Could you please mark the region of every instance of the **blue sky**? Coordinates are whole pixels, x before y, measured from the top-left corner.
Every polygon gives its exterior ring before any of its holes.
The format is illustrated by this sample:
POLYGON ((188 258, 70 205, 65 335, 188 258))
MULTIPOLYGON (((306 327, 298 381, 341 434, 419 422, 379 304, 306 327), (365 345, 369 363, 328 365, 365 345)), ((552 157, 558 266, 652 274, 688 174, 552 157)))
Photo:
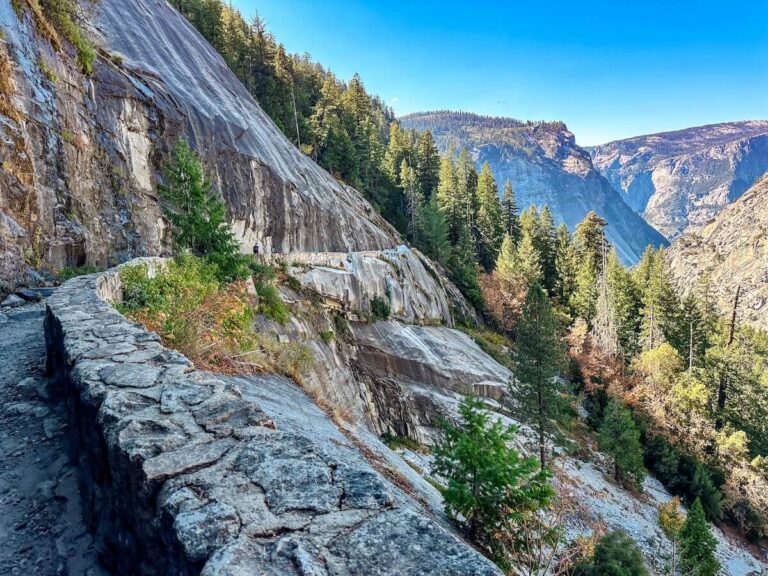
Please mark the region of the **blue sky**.
POLYGON ((358 71, 368 90, 386 99, 398 115, 421 110, 450 109, 536 120, 564 120, 582 146, 624 137, 729 120, 768 118, 768 0, 667 0, 475 1, 255 0, 233 0, 246 17, 258 10, 280 42, 291 52, 305 52, 346 80, 358 71))

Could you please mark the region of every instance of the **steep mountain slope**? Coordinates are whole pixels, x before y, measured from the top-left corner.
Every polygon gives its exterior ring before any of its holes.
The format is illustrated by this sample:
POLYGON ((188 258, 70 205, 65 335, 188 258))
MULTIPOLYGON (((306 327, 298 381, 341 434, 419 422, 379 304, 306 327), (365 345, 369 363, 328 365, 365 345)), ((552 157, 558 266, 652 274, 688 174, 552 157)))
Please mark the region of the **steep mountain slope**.
POLYGON ((39 35, 29 10, 17 17, 9 0, 1 0, 0 19, 4 40, 0 41, 1 84, 0 197, 0 291, 25 281, 33 268, 88 264, 101 266, 138 254, 160 254, 166 241, 157 201, 156 180, 169 150, 178 137, 184 134, 202 155, 213 180, 225 197, 232 222, 246 253, 257 243, 262 251, 376 249, 397 245, 396 234, 357 192, 341 184, 290 144, 204 39, 166 2, 151 0, 125 2, 109 1, 97 3, 88 19, 98 39, 99 53, 90 78, 82 74, 71 58, 64 57, 39 35))
POLYGON ((479 165, 488 160, 501 188, 505 180, 511 180, 518 197, 518 205, 522 208, 532 203, 549 205, 558 221, 564 221, 571 229, 592 209, 609 222, 607 234, 625 263, 635 263, 648 244, 666 245, 665 239, 639 217, 622 201, 621 197, 594 168, 588 152, 576 145, 574 136, 563 123, 527 123, 505 118, 490 118, 467 113, 447 112, 429 112, 409 115, 400 119, 404 126, 421 130, 429 128, 443 153, 451 148, 467 147, 479 165))
POLYGON ((740 320, 750 322, 764 329, 768 329, 768 175, 764 176, 737 200, 723 209, 713 221, 702 228, 690 231, 674 241, 670 249, 672 270, 681 286, 686 290, 694 289, 701 279, 708 277, 717 293, 722 311, 726 313, 731 309, 737 286, 741 287, 738 311, 740 320))
POLYGON ((608 143, 590 149, 595 167, 607 178, 616 189, 624 193, 625 201, 651 224, 671 239, 686 231, 689 227, 702 225, 715 216, 725 205, 741 196, 768 168, 768 121, 757 120, 709 125, 671 132, 642 136, 608 143))

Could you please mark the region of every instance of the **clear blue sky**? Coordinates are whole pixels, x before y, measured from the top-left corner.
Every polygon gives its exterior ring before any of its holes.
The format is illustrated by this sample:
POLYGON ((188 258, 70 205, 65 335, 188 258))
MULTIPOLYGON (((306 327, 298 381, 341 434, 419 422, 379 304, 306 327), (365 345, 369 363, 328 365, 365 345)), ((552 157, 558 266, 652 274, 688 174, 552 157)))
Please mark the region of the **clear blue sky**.
POLYGON ((582 146, 630 136, 729 120, 768 118, 768 0, 613 0, 437 1, 425 0, 233 0, 246 17, 258 10, 280 42, 291 52, 305 52, 346 80, 358 71, 369 91, 384 97, 399 115, 421 110, 450 109, 536 120, 564 120, 582 146))

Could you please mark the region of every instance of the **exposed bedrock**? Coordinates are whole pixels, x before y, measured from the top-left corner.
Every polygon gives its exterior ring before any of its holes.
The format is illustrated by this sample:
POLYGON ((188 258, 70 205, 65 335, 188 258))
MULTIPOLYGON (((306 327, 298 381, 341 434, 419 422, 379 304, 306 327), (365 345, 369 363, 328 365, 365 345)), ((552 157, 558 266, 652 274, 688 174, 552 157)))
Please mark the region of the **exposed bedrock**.
POLYGON ((162 347, 156 336, 124 318, 104 300, 120 298, 119 274, 112 272, 69 280, 48 300, 45 326, 49 366, 67 400, 88 524, 96 533, 100 551, 120 574, 195 574, 354 575, 393 574, 488 575, 500 573, 492 564, 448 531, 439 518, 422 508, 421 500, 433 506, 438 494, 401 463, 400 477, 412 483, 416 500, 381 475, 381 466, 394 467, 396 459, 370 434, 362 430, 353 443, 295 384, 278 376, 223 377, 195 370, 182 355, 162 347))
POLYGON ((83 76, 73 59, 57 53, 38 33, 28 10, 19 18, 8 0, 0 0, 0 22, 5 38, 0 44, 0 64, 10 70, 8 105, 0 107, 0 291, 11 291, 16 285, 40 280, 33 270, 86 264, 104 266, 136 256, 164 254, 168 241, 158 202, 157 182, 170 149, 179 137, 186 137, 201 154, 212 181, 226 201, 230 220, 245 253, 258 244, 261 252, 374 250, 396 246, 398 235, 355 190, 339 182, 294 147, 264 113, 210 45, 167 2, 152 0, 104 0, 94 5, 88 19, 100 50, 91 76, 83 76))

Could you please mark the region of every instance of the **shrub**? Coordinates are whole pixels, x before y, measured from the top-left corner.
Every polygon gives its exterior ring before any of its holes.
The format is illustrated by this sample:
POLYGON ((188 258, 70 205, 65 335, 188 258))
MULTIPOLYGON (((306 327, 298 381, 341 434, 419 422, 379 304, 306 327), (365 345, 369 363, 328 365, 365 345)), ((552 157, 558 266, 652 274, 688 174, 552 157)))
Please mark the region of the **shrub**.
POLYGON ((391 313, 390 305, 388 300, 377 295, 372 298, 370 303, 371 311, 371 320, 375 321, 378 320, 384 320, 388 319, 391 313))
POLYGON ((646 576, 648 572, 644 564, 642 553, 632 539, 623 532, 616 531, 607 534, 602 537, 596 546, 591 560, 576 565, 573 572, 574 576, 646 576))
POLYGON ((271 320, 284 324, 290 320, 291 314, 289 308, 282 299, 275 285, 266 283, 256 285, 256 291, 259 297, 258 312, 264 315, 271 320))
POLYGON ((41 5, 44 13, 52 22, 54 26, 75 48, 79 65, 84 73, 90 75, 96 58, 96 50, 94 44, 90 42, 77 22, 78 18, 76 0, 42 0, 41 5))
POLYGON ((335 339, 335 332, 332 330, 325 330, 320 332, 320 336, 322 340, 326 343, 329 343, 335 339))
POLYGON ((335 314, 333 317, 333 321, 335 332, 341 336, 343 336, 347 334, 349 330, 349 326, 347 321, 345 317, 340 314, 335 314))
POLYGON ((56 275, 58 279, 62 283, 72 278, 84 275, 92 274, 100 271, 100 269, 95 266, 87 266, 65 267, 58 271, 56 275))
POLYGON ((153 278, 148 277, 146 265, 125 267, 121 272, 124 300, 115 306, 127 316, 159 334, 164 344, 183 353, 199 367, 230 373, 276 372, 300 380, 303 374, 312 366, 313 358, 310 349, 298 342, 280 343, 266 335, 254 333, 251 326, 254 312, 254 301, 242 281, 220 286, 217 277, 218 269, 206 260, 192 256, 176 258, 153 278))
POLYGON ((273 266, 259 263, 260 262, 252 261, 248 264, 252 274, 253 281, 256 285, 272 281, 277 277, 277 271, 273 266))

